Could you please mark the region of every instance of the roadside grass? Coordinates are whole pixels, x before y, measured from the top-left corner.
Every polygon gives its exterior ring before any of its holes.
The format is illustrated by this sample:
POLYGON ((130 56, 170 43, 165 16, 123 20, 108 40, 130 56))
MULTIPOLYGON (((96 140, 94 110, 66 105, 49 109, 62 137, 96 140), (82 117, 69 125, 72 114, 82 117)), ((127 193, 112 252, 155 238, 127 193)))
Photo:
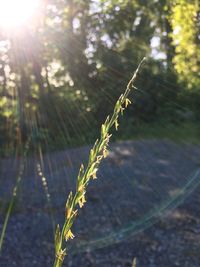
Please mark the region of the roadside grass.
MULTIPOLYGON (((0 199, 0 216, 5 215, 8 209, 10 204, 10 200, 8 200, 0 199)), ((20 211, 20 207, 19 207, 17 198, 16 198, 13 203, 12 213, 18 212, 20 211)))
MULTIPOLYGON (((75 238, 71 230, 75 220, 81 208, 85 205, 86 201, 85 195, 86 195, 88 183, 97 178, 96 175, 100 164, 103 159, 107 157, 108 151, 108 146, 112 135, 110 131, 114 125, 116 130, 118 130, 119 123, 118 122, 120 115, 123 115, 123 112, 131 102, 128 98, 134 82, 141 66, 144 60, 139 65, 136 71, 129 82, 123 94, 121 94, 114 107, 113 113, 109 116, 101 126, 100 137, 96 141, 89 154, 89 158, 85 167, 82 163, 76 181, 76 189, 69 194, 67 200, 65 210, 65 219, 62 226, 57 225, 55 233, 55 256, 54 267, 59 267, 63 266, 63 262, 67 253, 67 243, 69 240, 75 238)), ((121 124, 121 129, 118 134, 114 135, 114 141, 120 140, 157 139, 167 139, 179 142, 186 142, 196 144, 200 144, 200 127, 196 122, 172 123, 163 121, 159 121, 159 123, 134 123, 126 120, 121 124)), ((24 163, 23 161, 16 184, 13 190, 13 195, 10 203, 5 205, 8 208, 0 237, 0 252, 2 247, 3 242, 6 231, 9 218, 12 211, 16 204, 16 197, 21 181, 24 168, 24 163)), ((30 137, 25 146, 24 159, 26 158, 32 138, 30 137)), ((41 176, 45 180, 41 171, 41 167, 38 170, 41 176)), ((136 262, 134 259, 133 266, 136 266, 136 262)), ((48 189, 45 181, 44 187, 48 189)), ((45 191, 48 195, 48 190, 45 191)))
POLYGON ((126 123, 130 125, 128 126, 122 126, 119 131, 115 137, 115 140, 131 140, 154 139, 167 139, 173 141, 177 143, 183 143, 200 144, 200 125, 196 122, 187 122, 176 124, 167 122, 139 123, 138 123, 134 125, 134 123, 129 123, 127 120, 126 123))
MULTIPOLYGON (((200 123, 197 121, 191 121, 175 123, 169 122, 169 120, 163 120, 163 121, 159 119, 152 122, 133 121, 133 120, 127 117, 120 121, 121 126, 118 132, 113 134, 112 142, 128 140, 134 140, 157 139, 161 140, 163 139, 167 139, 177 143, 181 143, 181 142, 193 144, 200 144, 200 123)), ((44 153, 48 152, 64 150, 68 148, 74 148, 92 144, 94 140, 98 137, 98 133, 99 125, 95 125, 92 129, 85 134, 84 133, 78 138, 73 136, 70 140, 66 140, 63 136, 57 136, 56 140, 52 140, 47 137, 45 141, 41 140, 33 144, 34 147, 41 146, 44 153)), ((6 157, 15 156, 16 151, 11 149, 6 151, 0 148, 0 157, 6 157)), ((32 149, 26 154, 31 155, 34 149, 32 149)))
MULTIPOLYGON (((141 121, 137 122, 132 121, 128 118, 122 118, 124 119, 119 121, 121 126, 117 132, 113 133, 112 142, 130 140, 138 140, 157 139, 161 140, 163 139, 167 139, 176 143, 200 144, 200 125, 197 121, 173 123, 166 120, 159 120, 152 122, 146 123, 141 121)), ((90 131, 88 135, 83 135, 81 139, 71 140, 70 144, 66 142, 66 140, 57 138, 57 144, 49 142, 49 151, 57 151, 62 150, 66 148, 72 148, 92 144, 97 137, 98 133, 95 129, 100 127, 93 127, 94 131, 90 131)))

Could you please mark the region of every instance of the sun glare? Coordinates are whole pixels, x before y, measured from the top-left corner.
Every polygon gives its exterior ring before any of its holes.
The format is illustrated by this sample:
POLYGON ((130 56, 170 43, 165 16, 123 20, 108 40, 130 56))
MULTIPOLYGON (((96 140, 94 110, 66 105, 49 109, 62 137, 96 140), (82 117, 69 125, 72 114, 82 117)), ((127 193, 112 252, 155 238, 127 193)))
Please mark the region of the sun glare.
POLYGON ((32 19, 36 13, 39 6, 39 2, 42 0, 0 0, 0 28, 2 28, 6 30, 10 30, 22 27, 32 19))

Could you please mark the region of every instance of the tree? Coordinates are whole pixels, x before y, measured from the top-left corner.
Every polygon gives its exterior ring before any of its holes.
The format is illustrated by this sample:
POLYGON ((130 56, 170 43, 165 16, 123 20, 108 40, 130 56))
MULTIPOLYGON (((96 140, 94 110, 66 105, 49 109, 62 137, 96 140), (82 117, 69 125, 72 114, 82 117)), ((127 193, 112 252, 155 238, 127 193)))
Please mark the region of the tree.
POLYGON ((187 1, 189 0, 177 0, 171 2, 171 14, 170 19, 173 31, 172 34, 173 43, 175 47, 175 55, 173 61, 176 70, 180 81, 186 83, 188 88, 200 88, 200 25, 200 9, 199 2, 195 0, 187 1))

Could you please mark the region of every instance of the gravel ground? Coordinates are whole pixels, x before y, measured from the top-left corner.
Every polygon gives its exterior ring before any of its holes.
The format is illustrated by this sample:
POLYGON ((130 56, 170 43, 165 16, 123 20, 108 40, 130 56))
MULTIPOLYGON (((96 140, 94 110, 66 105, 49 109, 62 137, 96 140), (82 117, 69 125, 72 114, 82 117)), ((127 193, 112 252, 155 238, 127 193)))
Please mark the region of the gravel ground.
MULTIPOLYGON (((131 266, 132 258, 137 257, 137 267, 200 267, 200 169, 200 146, 185 144, 176 144, 168 141, 148 140, 144 141, 128 141, 111 144, 109 156, 102 165, 98 173, 98 178, 89 185, 87 197, 87 203, 81 211, 73 229, 76 238, 69 243, 68 256, 63 266, 75 267, 79 266, 90 267, 110 267, 131 266)), ((42 161, 37 157, 29 157, 26 161, 20 189, 13 213, 10 219, 0 260, 0 267, 12 267, 16 266, 23 267, 45 267, 53 266, 53 224, 63 223, 65 202, 68 192, 75 187, 75 180, 80 162, 86 161, 88 155, 89 147, 84 147, 49 154, 44 156, 41 164, 42 170, 47 182, 50 195, 50 202, 48 202, 44 187, 37 170, 37 163, 42 161)), ((1 206, 0 221, 1 230, 4 216, 2 211, 6 206, 12 194, 12 190, 20 165, 20 160, 6 159, 0 161, 0 202, 1 206)))

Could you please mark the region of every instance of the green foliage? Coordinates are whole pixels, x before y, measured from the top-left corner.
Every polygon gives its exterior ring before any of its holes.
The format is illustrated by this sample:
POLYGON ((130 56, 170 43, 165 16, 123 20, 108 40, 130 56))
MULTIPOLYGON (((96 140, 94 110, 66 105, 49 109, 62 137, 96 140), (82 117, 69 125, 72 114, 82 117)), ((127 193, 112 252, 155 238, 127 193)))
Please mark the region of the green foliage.
POLYGON ((200 88, 200 78, 199 74, 200 70, 200 46, 199 33, 200 35, 199 26, 199 15, 200 9, 199 2, 195 0, 191 1, 183 0, 178 0, 176 1, 172 1, 171 14, 170 18, 172 26, 173 31, 172 33, 173 43, 175 47, 175 55, 173 61, 180 80, 181 81, 186 83, 188 88, 192 89, 193 87, 200 88))
POLYGON ((200 126, 195 121, 191 122, 185 121, 181 121, 181 117, 179 122, 173 123, 169 121, 163 120, 157 121, 152 123, 146 122, 138 123, 129 119, 124 119, 121 123, 121 127, 117 136, 113 136, 117 141, 120 135, 120 140, 127 140, 158 139, 162 140, 165 139, 170 140, 177 143, 185 143, 200 144, 199 134, 200 136, 200 126), (125 128, 125 124, 129 126, 125 128))
POLYGON ((190 109, 198 119, 199 107, 196 97, 199 86, 199 7, 197 1, 174 1, 164 0, 160 1, 148 0, 119 1, 105 0, 98 1, 62 0, 53 0, 44 7, 41 21, 34 28, 30 25, 19 34, 7 34, 0 28, 0 139, 1 149, 0 153, 5 155, 14 153, 16 147, 26 143, 27 139, 31 136, 33 143, 37 150, 38 144, 42 144, 43 150, 52 150, 89 143, 97 136, 97 130, 106 114, 110 113, 113 105, 125 84, 131 69, 135 68, 143 56, 153 56, 137 82, 138 91, 134 91, 135 105, 129 109, 126 116, 142 122, 158 121, 162 118, 174 121, 174 113, 185 108, 190 109), (154 38, 157 38, 158 45, 156 54, 152 45, 154 38), (163 59, 156 58, 162 53, 163 59), (186 88, 190 88, 191 94, 187 92, 186 88))
MULTIPOLYGON (((78 204, 81 208, 85 202, 85 196, 87 185, 92 178, 96 178, 96 173, 102 159, 106 157, 108 144, 110 136, 109 131, 113 125, 118 129, 118 116, 129 103, 127 97, 130 92, 130 88, 135 77, 129 83, 126 91, 118 98, 127 81, 127 74, 134 68, 144 55, 153 56, 136 82, 137 90, 134 90, 134 105, 128 108, 124 120, 120 138, 169 138, 176 141, 187 140, 195 143, 199 142, 200 90, 199 68, 200 64, 199 28, 199 4, 197 0, 163 0, 159 1, 151 0, 118 0, 85 1, 79 0, 50 0, 44 7, 42 17, 36 26, 28 25, 21 31, 19 35, 15 32, 9 34, 0 28, 0 155, 18 154, 30 139, 31 153, 41 146, 43 151, 48 149, 52 150, 89 143, 98 135, 97 128, 101 126, 101 136, 91 151, 88 166, 80 168, 77 184, 76 192, 69 195, 66 207, 66 219, 62 229, 56 227, 55 244, 56 255, 55 266, 61 266, 66 253, 64 241, 74 237, 70 229, 78 212, 78 204), (114 113, 101 125, 102 119, 112 112, 112 108, 116 101, 114 113), (156 55, 152 44, 156 37, 158 43, 156 55), (163 59, 158 59, 161 52, 163 59)), ((0 242, 0 249, 2 245, 8 220, 15 201, 15 191, 13 195, 6 217, 0 242)), ((20 174, 17 180, 17 190, 21 180, 20 174)), ((137 265, 135 260, 133 266, 137 265)))

